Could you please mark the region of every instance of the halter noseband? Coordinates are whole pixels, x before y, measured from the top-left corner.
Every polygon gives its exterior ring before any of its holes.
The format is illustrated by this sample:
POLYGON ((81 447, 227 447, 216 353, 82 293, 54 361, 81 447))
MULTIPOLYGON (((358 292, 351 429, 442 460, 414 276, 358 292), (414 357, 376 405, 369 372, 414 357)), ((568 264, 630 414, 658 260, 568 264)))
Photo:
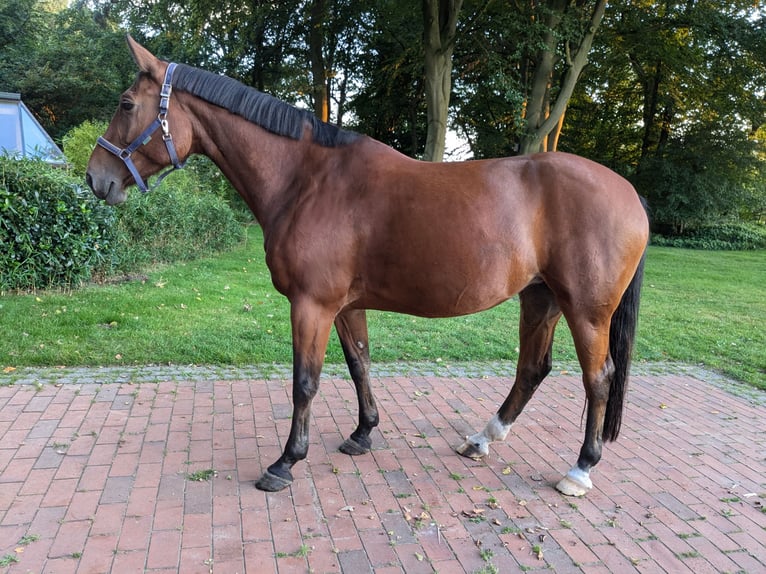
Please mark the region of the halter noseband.
POLYGON ((163 179, 173 171, 184 167, 185 162, 180 162, 169 129, 167 118, 168 107, 172 90, 172 77, 177 64, 170 63, 166 71, 161 91, 160 97, 159 114, 152 124, 147 128, 126 148, 120 148, 102 137, 98 137, 97 144, 116 156, 123 161, 133 177, 137 186, 141 192, 145 193, 158 187, 163 179), (158 129, 162 129, 162 136, 173 166, 160 174, 150 189, 146 184, 136 168, 131 156, 136 150, 150 141, 153 134, 158 129))

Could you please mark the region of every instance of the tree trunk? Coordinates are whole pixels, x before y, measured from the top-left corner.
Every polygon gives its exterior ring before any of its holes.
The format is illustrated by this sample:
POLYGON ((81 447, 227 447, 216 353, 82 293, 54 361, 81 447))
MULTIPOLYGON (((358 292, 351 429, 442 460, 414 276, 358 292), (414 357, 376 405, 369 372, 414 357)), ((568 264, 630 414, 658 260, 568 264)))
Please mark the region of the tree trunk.
POLYGON ((545 23, 546 33, 543 42, 543 47, 535 57, 535 64, 530 93, 526 103, 525 112, 528 134, 521 140, 521 154, 533 153, 542 150, 543 141, 547 134, 538 134, 537 132, 540 126, 549 114, 550 101, 549 96, 556 56, 556 47, 558 43, 557 31, 569 0, 549 0, 548 5, 548 17, 545 23))
POLYGON ((606 0, 596 0, 588 27, 572 59, 568 62, 568 67, 562 81, 559 93, 547 116, 544 112, 544 106, 550 89, 554 60, 555 42, 555 28, 560 22, 566 3, 562 0, 551 0, 550 5, 549 31, 550 37, 546 37, 547 48, 539 53, 536 64, 532 88, 527 107, 527 133, 520 142, 520 154, 528 154, 544 150, 543 143, 545 139, 560 123, 579 77, 587 61, 587 57, 597 30, 604 15, 606 0))
POLYGON ((553 152, 557 151, 558 144, 561 133, 563 126, 566 113, 565 111, 561 116, 555 128, 547 138, 546 145, 546 151, 553 152))
POLYGON ((326 0, 312 0, 310 14, 308 40, 312 74, 312 92, 315 115, 323 121, 329 121, 329 98, 325 64, 323 53, 324 37, 323 27, 326 14, 326 0))
POLYGON ((660 86, 662 82, 662 73, 663 63, 659 60, 655 67, 655 73, 650 77, 645 74, 642 82, 643 94, 643 131, 640 160, 642 160, 656 151, 658 140, 656 125, 656 119, 657 113, 660 103, 660 86))
POLYGON ((425 87, 427 110, 427 135, 424 160, 442 162, 445 149, 448 111, 451 87, 452 57, 456 32, 457 19, 463 0, 422 0, 424 23, 425 79, 425 87))

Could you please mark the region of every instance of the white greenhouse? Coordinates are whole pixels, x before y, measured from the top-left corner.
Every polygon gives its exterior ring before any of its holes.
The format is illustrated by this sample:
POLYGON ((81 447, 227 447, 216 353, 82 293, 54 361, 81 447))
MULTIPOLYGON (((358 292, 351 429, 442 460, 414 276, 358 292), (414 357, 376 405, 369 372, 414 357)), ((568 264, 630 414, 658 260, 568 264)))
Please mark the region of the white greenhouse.
POLYGON ((20 94, 5 92, 0 92, 0 155, 30 158, 39 158, 53 165, 62 165, 66 163, 63 153, 21 100, 20 94))

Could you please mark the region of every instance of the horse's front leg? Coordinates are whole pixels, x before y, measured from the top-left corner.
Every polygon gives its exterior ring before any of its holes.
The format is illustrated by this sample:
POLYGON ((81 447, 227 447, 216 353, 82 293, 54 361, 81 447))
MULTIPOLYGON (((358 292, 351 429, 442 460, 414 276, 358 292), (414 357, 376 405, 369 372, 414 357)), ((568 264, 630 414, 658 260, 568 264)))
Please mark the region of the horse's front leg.
POLYGON ((273 463, 256 483, 258 489, 266 491, 279 491, 290 485, 293 480, 291 469, 295 463, 306 458, 309 444, 309 431, 311 403, 318 390, 319 380, 334 313, 312 302, 293 302, 291 309, 291 315, 293 346, 293 411, 290 433, 282 455, 273 463))
POLYGON ((369 452, 371 448, 370 432, 379 424, 379 416, 371 388, 369 377, 370 363, 366 314, 365 310, 348 310, 339 314, 335 320, 335 324, 350 373, 355 385, 358 400, 359 416, 359 423, 357 428, 344 442, 339 448, 341 452, 351 455, 360 455, 369 452))

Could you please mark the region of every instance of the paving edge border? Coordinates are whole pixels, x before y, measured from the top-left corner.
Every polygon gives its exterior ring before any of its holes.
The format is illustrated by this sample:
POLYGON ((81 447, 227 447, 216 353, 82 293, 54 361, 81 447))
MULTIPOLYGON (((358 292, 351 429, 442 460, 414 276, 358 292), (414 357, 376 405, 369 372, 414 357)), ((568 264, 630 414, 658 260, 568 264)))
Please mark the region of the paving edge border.
MULTIPOLYGON (((7 368, 0 372, 0 386, 17 385, 139 383, 153 383, 169 381, 250 380, 290 380, 293 371, 289 365, 275 363, 243 366, 217 365, 133 365, 86 367, 29 367, 7 368)), ((515 364, 508 361, 466 362, 404 362, 372 364, 371 375, 375 378, 404 376, 409 377, 470 378, 504 377, 511 378, 515 375, 515 364)), ((632 366, 632 376, 651 376, 685 375, 714 385, 756 404, 766 405, 766 393, 747 384, 731 379, 701 366, 672 363, 658 363, 638 362, 632 366)), ((344 364, 329 363, 323 367, 322 378, 350 378, 344 364)), ((579 368, 574 365, 555 364, 551 376, 580 374, 579 368)))

